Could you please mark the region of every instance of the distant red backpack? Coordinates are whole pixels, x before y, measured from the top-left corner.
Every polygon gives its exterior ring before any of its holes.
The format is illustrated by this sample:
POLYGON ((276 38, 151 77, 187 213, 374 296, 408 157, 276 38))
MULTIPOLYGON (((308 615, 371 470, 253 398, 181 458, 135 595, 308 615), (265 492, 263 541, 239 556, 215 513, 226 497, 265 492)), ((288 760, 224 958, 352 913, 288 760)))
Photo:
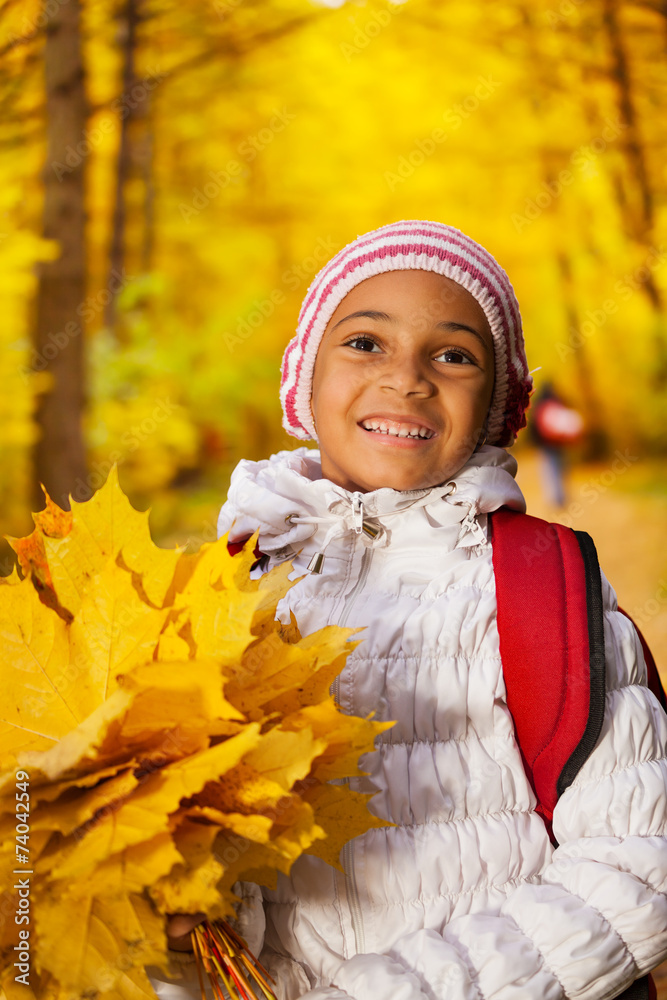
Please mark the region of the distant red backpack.
POLYGON ((567 445, 574 444, 582 439, 584 428, 584 420, 577 411, 566 406, 556 399, 544 399, 536 404, 533 417, 535 428, 542 442, 555 445, 567 445))
MULTIPOLYGON (((497 623, 508 707, 512 716, 524 765, 538 800, 537 812, 542 816, 553 840, 551 823, 556 802, 572 781, 594 748, 602 728, 605 698, 605 656, 600 568, 594 543, 588 534, 504 508, 490 515, 497 600, 497 623)), ((646 663, 649 687, 666 711, 667 701, 653 656, 638 629, 646 663)), ((619 996, 624 1000, 655 1000, 656 992, 651 975, 636 981, 619 996)))

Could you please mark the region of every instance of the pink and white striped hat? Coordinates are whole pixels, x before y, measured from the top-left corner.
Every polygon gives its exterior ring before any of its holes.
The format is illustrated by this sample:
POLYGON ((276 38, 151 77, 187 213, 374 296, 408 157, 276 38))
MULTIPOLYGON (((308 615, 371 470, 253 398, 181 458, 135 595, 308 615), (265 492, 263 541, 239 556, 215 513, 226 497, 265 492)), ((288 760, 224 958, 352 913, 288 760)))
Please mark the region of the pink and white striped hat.
POLYGON ((339 303, 354 286, 377 274, 393 270, 422 269, 442 274, 463 286, 480 304, 488 321, 495 346, 495 386, 487 426, 487 443, 507 447, 513 444, 518 430, 526 425, 525 413, 532 388, 525 352, 519 306, 506 273, 485 249, 455 228, 438 222, 407 220, 392 223, 362 235, 339 251, 318 273, 309 287, 300 311, 296 334, 287 347, 283 357, 280 395, 284 413, 283 426, 291 435, 304 440, 316 437, 310 405, 315 358, 325 329, 339 303))

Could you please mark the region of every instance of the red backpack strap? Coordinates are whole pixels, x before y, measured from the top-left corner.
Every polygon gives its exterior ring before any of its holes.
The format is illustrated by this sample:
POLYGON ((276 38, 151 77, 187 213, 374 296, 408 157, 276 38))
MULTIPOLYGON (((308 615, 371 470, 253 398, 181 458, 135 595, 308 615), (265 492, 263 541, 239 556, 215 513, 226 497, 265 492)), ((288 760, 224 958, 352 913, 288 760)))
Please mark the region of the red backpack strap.
POLYGON ((629 614, 619 607, 618 611, 626 617, 633 625, 639 637, 643 652, 647 669, 647 685, 659 702, 664 711, 667 712, 667 698, 657 666, 651 651, 643 635, 634 621, 629 614))
MULTIPOLYGON (((596 550, 590 535, 504 508, 490 516, 497 599, 498 632, 507 697, 525 767, 538 800, 538 808, 551 835, 552 811, 560 794, 568 787, 596 744, 603 723, 605 692, 605 665, 601 579, 596 550)), ((656 1000, 656 986, 650 974, 632 983, 617 1000, 656 1000)), ((649 687, 666 708, 665 694, 655 662, 641 632, 637 629, 646 659, 649 687)))
POLYGON ((504 508, 490 515, 497 600, 497 620, 508 707, 512 716, 525 767, 538 801, 537 811, 543 816, 550 832, 553 810, 560 794, 569 786, 595 745, 602 727, 605 696, 605 664, 601 581, 595 546, 587 534, 504 508))

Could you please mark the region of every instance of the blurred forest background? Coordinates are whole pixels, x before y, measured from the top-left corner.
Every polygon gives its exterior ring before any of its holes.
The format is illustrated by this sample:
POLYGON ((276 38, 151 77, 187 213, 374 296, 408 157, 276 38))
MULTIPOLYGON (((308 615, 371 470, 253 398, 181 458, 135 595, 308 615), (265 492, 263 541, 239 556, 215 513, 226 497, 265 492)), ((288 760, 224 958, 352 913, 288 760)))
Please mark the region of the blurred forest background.
MULTIPOLYGON (((234 463, 300 444, 281 432, 278 367, 310 280, 335 251, 365 231, 399 219, 436 219, 460 228, 489 249, 509 273, 522 306, 530 364, 585 416, 587 434, 571 477, 568 507, 553 510, 541 498, 535 456, 519 442, 520 481, 533 512, 593 533, 606 574, 650 641, 667 682, 667 327, 667 1, 659 0, 403 0, 0 0, 0 535, 24 536, 33 529, 30 513, 45 507, 40 481, 61 507, 89 498, 117 462, 121 485, 137 508, 151 507, 151 528, 157 543, 195 548, 216 538, 216 519, 234 463)), ((9 574, 16 560, 5 538, 0 540, 0 575, 9 574)), ((667 965, 661 969, 659 996, 667 1000, 667 965)))
MULTIPOLYGON (((522 307, 531 364, 538 384, 549 378, 586 417, 583 486, 606 472, 607 482, 575 527, 601 522, 607 488, 635 491, 624 518, 609 521, 609 550, 618 539, 623 563, 641 560, 632 533, 641 518, 652 562, 628 600, 657 606, 646 618, 667 633, 667 560, 663 558, 667 437, 667 130, 667 4, 662 0, 421 0, 324 3, 290 0, 1 0, 0 5, 0 387, 0 532, 18 536, 33 529, 29 513, 45 506, 40 481, 60 506, 90 497, 117 461, 121 485, 137 507, 150 507, 155 540, 197 546, 214 539, 216 518, 234 463, 300 444, 281 432, 278 397, 279 363, 307 287, 322 264, 355 236, 392 220, 437 219, 462 229, 488 248, 509 272, 522 307), (631 457, 619 474, 616 449, 631 457)), ((10 573, 14 554, 3 539, 0 572, 10 573)))

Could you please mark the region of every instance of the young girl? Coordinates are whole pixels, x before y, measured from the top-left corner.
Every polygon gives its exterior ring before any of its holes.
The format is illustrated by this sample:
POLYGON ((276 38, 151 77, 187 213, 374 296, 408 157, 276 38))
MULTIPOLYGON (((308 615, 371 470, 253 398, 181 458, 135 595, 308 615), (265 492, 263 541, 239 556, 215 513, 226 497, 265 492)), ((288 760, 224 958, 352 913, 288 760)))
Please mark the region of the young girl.
POLYGON ((496 622, 495 582, 486 516, 502 506, 525 511, 525 501, 514 479, 516 462, 506 451, 523 425, 532 384, 524 351, 519 308, 507 275, 484 249, 454 228, 435 222, 401 221, 361 236, 338 253, 313 280, 303 304, 296 334, 284 354, 281 394, 286 429, 297 438, 317 440, 319 451, 302 447, 236 467, 217 530, 235 541, 258 529, 263 570, 291 558, 298 581, 278 607, 282 622, 293 612, 303 635, 329 624, 367 627, 335 686, 335 696, 345 712, 396 721, 361 763, 368 775, 353 787, 376 792, 369 808, 394 824, 349 841, 341 854, 344 875, 311 856, 302 857, 263 902, 245 908, 243 919, 259 947, 266 918, 261 958, 278 980, 280 998, 318 1000, 560 1000, 563 996, 600 1000, 618 995, 667 956, 666 717, 646 686, 644 657, 634 628, 617 610, 615 594, 603 577, 607 694, 603 730, 595 748, 554 811, 554 850, 526 776, 507 705, 496 622))

